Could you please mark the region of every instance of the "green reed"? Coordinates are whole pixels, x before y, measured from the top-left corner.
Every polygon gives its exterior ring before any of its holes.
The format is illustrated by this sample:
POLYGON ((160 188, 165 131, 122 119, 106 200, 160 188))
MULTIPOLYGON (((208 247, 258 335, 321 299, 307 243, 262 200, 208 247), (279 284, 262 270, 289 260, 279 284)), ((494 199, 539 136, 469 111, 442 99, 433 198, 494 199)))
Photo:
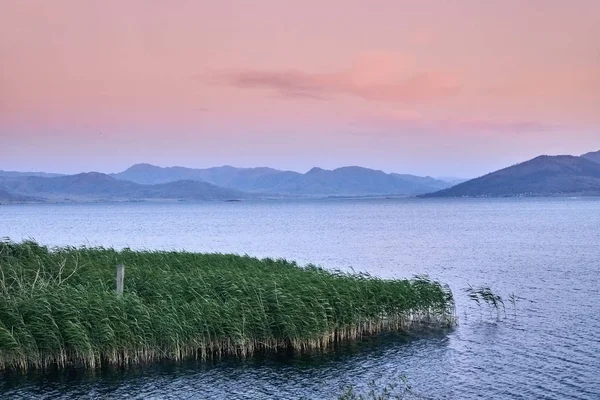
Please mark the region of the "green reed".
MULTIPOLYGON (((491 314, 492 310, 496 310, 496 319, 500 321, 502 312, 506 318, 506 308, 502 297, 496 293, 488 286, 473 287, 469 283, 468 287, 463 289, 467 294, 470 300, 473 301, 481 308, 482 304, 486 304, 491 314)), ((508 299, 514 304, 515 300, 514 294, 508 299)))
POLYGON ((448 288, 423 276, 408 280, 384 280, 366 274, 324 270, 314 266, 299 267, 293 262, 236 255, 116 250, 104 248, 47 248, 30 241, 19 243, 1 241, 0 249, 0 369, 20 369, 75 365, 94 367, 190 358, 205 359, 227 355, 245 357, 254 353, 286 349, 300 352, 327 347, 337 342, 385 331, 393 332, 406 331, 418 325, 445 327, 455 324, 453 297, 448 288), (115 296, 115 265, 125 263, 125 290, 122 297, 115 296))

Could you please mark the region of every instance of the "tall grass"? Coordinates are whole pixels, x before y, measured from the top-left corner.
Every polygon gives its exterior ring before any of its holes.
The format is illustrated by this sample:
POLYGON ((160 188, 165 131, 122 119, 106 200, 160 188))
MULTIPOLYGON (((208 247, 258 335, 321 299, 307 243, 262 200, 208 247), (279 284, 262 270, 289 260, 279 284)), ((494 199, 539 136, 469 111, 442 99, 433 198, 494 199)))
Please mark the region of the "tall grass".
MULTIPOLYGON (((497 320, 501 320, 501 312, 504 312, 504 316, 506 316, 506 310, 504 302, 501 296, 492 291, 492 289, 488 286, 473 287, 470 284, 467 288, 463 289, 468 295, 469 299, 477 304, 479 308, 481 308, 482 303, 486 304, 491 312, 495 310, 497 314, 497 320)), ((515 297, 513 293, 509 299, 515 305, 515 297)))
POLYGON ((149 362, 164 359, 179 360, 185 358, 207 359, 227 355, 244 357, 257 352, 290 349, 300 352, 326 347, 337 342, 383 331, 405 331, 416 325, 451 326, 454 322, 454 307, 452 295, 448 288, 424 277, 407 280, 383 280, 364 274, 329 271, 313 266, 302 267, 284 260, 258 259, 245 256, 178 252, 120 251, 103 248, 63 248, 49 249, 32 242, 17 243, 1 241, 0 249, 0 369, 44 368, 53 365, 60 367, 74 364, 92 367, 149 362), (117 263, 125 263, 125 291, 122 297, 115 296, 115 267, 117 263))

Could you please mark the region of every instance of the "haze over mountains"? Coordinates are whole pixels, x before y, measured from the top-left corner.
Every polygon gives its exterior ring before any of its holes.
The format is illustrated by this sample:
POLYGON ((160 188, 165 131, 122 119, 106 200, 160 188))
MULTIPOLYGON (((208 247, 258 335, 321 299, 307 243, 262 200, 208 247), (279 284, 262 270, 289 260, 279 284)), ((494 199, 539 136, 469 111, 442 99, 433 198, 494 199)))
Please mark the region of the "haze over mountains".
POLYGON ((1 171, 0 169, 0 178, 14 178, 31 176, 46 177, 54 177, 63 176, 63 174, 50 173, 42 172, 29 172, 7 171, 1 171))
POLYGON ((63 175, 40 172, 0 172, 0 203, 38 202, 175 200, 186 201, 215 200, 237 200, 259 198, 319 197, 404 196, 435 197, 496 197, 519 196, 594 195, 600 195, 600 150, 579 156, 540 156, 528 161, 458 184, 428 177, 388 173, 361 167, 345 167, 329 170, 314 168, 304 174, 263 167, 257 168, 237 168, 230 166, 196 169, 181 167, 160 167, 148 164, 137 164, 120 173, 110 175, 96 172, 71 175, 63 175))
POLYGON ((270 168, 237 168, 230 166, 216 167, 205 169, 195 169, 180 167, 163 168, 147 164, 138 164, 120 173, 112 175, 116 178, 143 184, 153 184, 171 182, 184 179, 208 182, 217 186, 253 193, 267 193, 300 196, 352 196, 387 195, 411 195, 429 192, 449 187, 450 183, 428 177, 421 177, 412 175, 388 174, 381 171, 352 166, 328 170, 314 168, 304 174, 290 171, 282 171, 270 168))
POLYGON ((41 200, 41 199, 33 197, 14 194, 10 193, 6 190, 0 189, 0 204, 7 203, 20 203, 24 202, 37 201, 41 200))
POLYGON ((185 180, 155 185, 143 185, 132 182, 117 179, 105 174, 93 172, 53 177, 27 176, 19 177, 0 177, 0 200, 3 199, 7 202, 26 198, 33 199, 42 199, 50 201, 98 201, 168 199, 195 200, 222 200, 239 199, 247 197, 244 193, 235 190, 220 188, 205 182, 185 180))

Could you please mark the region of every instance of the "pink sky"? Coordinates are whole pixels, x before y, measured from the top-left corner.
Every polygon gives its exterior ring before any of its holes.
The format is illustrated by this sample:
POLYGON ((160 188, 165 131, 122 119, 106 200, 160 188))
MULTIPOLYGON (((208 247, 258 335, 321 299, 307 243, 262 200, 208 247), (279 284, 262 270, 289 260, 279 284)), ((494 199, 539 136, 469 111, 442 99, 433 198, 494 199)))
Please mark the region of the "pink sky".
POLYGON ((600 1, 596 0, 471 0, 358 1, 344 0, 178 1, 6 0, 0 2, 0 169, 75 172, 93 170, 113 172, 138 162, 196 167, 229 164, 240 166, 266 166, 303 171, 315 166, 330 168, 346 165, 361 165, 386 171, 424 175, 472 177, 541 154, 577 154, 600 149, 600 1))

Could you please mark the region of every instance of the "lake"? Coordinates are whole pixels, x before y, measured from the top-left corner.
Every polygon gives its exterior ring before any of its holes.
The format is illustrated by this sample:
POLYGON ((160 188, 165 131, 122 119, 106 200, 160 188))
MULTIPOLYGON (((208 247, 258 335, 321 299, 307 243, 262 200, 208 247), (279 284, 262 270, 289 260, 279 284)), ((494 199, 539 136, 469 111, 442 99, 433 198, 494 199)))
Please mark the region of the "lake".
POLYGON ((334 399, 346 384, 365 389, 374 380, 378 386, 398 382, 405 375, 415 398, 438 399, 512 398, 600 399, 600 198, 551 198, 547 199, 449 199, 439 200, 399 199, 272 201, 217 203, 155 203, 22 205, 0 206, 0 235, 19 241, 30 237, 45 245, 78 245, 141 249, 179 249, 191 251, 247 254, 260 257, 284 258, 336 269, 362 271, 385 278, 425 274, 450 285, 456 297, 459 326, 451 332, 426 334, 415 337, 385 336, 348 344, 326 353, 298 357, 264 356, 242 361, 226 360, 208 363, 162 364, 125 370, 104 370, 93 373, 79 370, 21 376, 9 374, 0 377, 0 391, 9 398, 84 398, 299 399, 334 399), (517 299, 514 305, 506 301, 506 313, 499 322, 493 312, 470 301, 463 289, 486 284, 506 299, 513 293, 517 299))

